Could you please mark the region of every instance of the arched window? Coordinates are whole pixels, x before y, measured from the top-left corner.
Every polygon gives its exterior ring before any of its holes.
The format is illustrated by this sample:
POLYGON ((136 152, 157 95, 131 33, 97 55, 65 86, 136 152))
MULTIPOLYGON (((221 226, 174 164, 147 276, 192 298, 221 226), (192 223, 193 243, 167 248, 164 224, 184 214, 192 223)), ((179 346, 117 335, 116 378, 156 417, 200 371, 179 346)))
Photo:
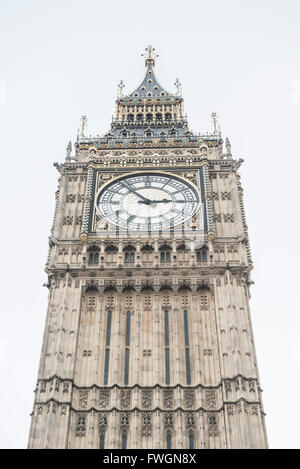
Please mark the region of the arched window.
POLYGON ((135 261, 135 253, 133 252, 125 252, 125 263, 131 263, 135 261))
POLYGON ((106 343, 105 354, 104 373, 104 385, 108 384, 109 364, 110 347, 111 329, 111 328, 112 313, 110 309, 107 314, 107 318, 106 337, 106 343))
POLYGON ((194 449, 194 436, 193 431, 190 431, 189 434, 189 449, 194 449))
POLYGON ((206 249, 202 249, 202 250, 197 251, 197 261, 200 262, 206 262, 207 260, 207 253, 206 249))
POLYGON ((170 113, 166 113, 165 115, 165 119, 168 121, 172 120, 171 119, 171 114, 170 113))
POLYGON ((94 260, 94 254, 95 253, 91 252, 89 254, 89 264, 93 264, 94 260))
POLYGON ((169 311, 165 310, 164 316, 165 314, 165 377, 166 385, 170 385, 170 349, 169 330, 169 311))
POLYGON ((125 358, 124 377, 124 383, 127 387, 129 380, 129 365, 130 345, 130 332, 131 312, 127 310, 126 317, 126 326, 125 345, 125 358))
POLYGON ((126 449, 127 447, 127 432, 125 429, 122 433, 122 449, 126 449))
POLYGON ((188 311, 184 309, 184 327, 185 347, 185 351, 186 371, 186 377, 187 385, 191 385, 191 376, 190 357, 190 350, 189 337, 188 318, 188 311))
POLYGON ((105 449, 105 433, 102 429, 100 432, 100 449, 105 449))
POLYGON ((98 264, 99 262, 99 250, 96 246, 94 247, 90 247, 92 248, 88 249, 88 263, 91 264, 98 264))
POLYGON ((171 258, 171 256, 170 251, 161 251, 160 256, 161 263, 162 262, 170 262, 171 258))
POLYGON ((166 443, 167 449, 172 449, 172 435, 170 430, 168 430, 166 436, 166 443))

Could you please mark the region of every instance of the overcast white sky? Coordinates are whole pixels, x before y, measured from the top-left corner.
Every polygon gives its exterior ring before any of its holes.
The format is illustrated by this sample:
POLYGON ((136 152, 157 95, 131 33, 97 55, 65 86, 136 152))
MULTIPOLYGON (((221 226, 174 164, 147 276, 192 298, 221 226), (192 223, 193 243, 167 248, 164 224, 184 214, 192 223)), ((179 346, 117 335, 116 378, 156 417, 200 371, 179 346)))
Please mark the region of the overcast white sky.
POLYGON ((1 315, 0 342, 1 404, 0 447, 5 448, 26 448, 47 304, 47 289, 42 286, 47 279, 43 271, 47 253, 47 243, 53 216, 57 174, 52 162, 64 160, 67 141, 75 139, 81 115, 88 115, 88 133, 105 133, 108 129, 113 112, 117 83, 123 78, 128 93, 140 82, 144 74, 144 63, 140 55, 150 42, 159 54, 156 70, 160 83, 172 92, 175 78, 180 77, 191 130, 202 133, 211 129, 210 113, 219 112, 223 137, 230 137, 234 158, 245 158, 241 171, 248 225, 254 263, 251 307, 270 448, 300 448, 299 417, 300 354, 299 285, 299 187, 300 47, 300 0, 185 0, 118 1, 88 0, 2 0, 0 7, 0 133, 1 167, 1 315))

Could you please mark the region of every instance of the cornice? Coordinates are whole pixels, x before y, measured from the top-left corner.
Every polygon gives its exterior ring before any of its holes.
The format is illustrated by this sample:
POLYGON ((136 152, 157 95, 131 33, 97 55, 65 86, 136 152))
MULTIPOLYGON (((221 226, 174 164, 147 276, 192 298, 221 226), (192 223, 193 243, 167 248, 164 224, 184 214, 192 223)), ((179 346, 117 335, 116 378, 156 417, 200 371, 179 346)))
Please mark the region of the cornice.
POLYGON ((224 383, 229 381, 233 382, 240 378, 245 381, 255 381, 258 385, 259 381, 257 377, 247 377, 241 374, 238 374, 232 377, 223 377, 217 385, 204 385, 200 383, 196 385, 192 386, 185 386, 179 383, 172 386, 164 386, 158 383, 152 386, 142 386, 137 384, 130 386, 122 386, 118 384, 114 384, 110 386, 100 386, 96 384, 93 384, 89 386, 80 386, 76 384, 72 378, 63 378, 57 375, 52 375, 51 377, 42 379, 43 378, 38 379, 36 383, 43 382, 51 382, 56 379, 62 382, 66 382, 71 383, 73 387, 79 390, 91 390, 95 388, 99 390, 112 390, 116 388, 121 390, 131 390, 135 389, 146 390, 153 390, 158 388, 165 390, 174 390, 178 388, 185 390, 195 390, 199 388, 206 390, 216 390, 221 387, 224 383))
MULTIPOLYGON (((190 274, 186 278, 194 278, 195 276, 208 277, 215 274, 223 276, 227 269, 234 275, 237 274, 245 273, 251 270, 251 266, 243 265, 231 265, 224 262, 217 265, 209 265, 200 267, 195 265, 196 266, 162 266, 158 267, 154 266, 129 267, 125 265, 121 267, 120 266, 112 267, 105 267, 105 271, 120 272, 130 272, 132 276, 139 274, 139 277, 142 276, 144 271, 153 272, 157 275, 157 271, 162 269, 166 272, 170 272, 170 276, 172 276, 172 272, 180 272, 190 270, 190 274)), ((66 274, 68 271, 72 276, 72 272, 77 274, 82 273, 84 278, 95 277, 103 278, 103 269, 99 268, 97 269, 86 266, 74 267, 67 265, 58 266, 52 265, 46 269, 46 272, 51 273, 62 273, 66 274)), ((165 274, 159 274, 163 276, 165 274)))
POLYGON ((214 409, 206 409, 202 406, 195 408, 191 408, 185 409, 180 406, 172 408, 164 409, 158 406, 152 409, 145 409, 135 406, 137 407, 122 409, 124 408, 111 407, 107 409, 98 409, 93 406, 87 409, 78 409, 72 406, 71 402, 60 401, 51 397, 48 401, 36 401, 33 406, 44 406, 48 405, 52 403, 59 405, 69 406, 70 411, 75 412, 73 413, 87 414, 91 412, 100 413, 109 413, 113 412, 124 413, 132 413, 136 412, 141 413, 155 413, 153 412, 169 413, 167 414, 180 412, 189 414, 191 413, 202 412, 206 413, 211 414, 219 413, 226 410, 226 406, 231 405, 237 405, 242 402, 247 405, 255 405, 259 406, 261 411, 263 415, 265 415, 262 409, 262 405, 260 401, 249 401, 244 398, 240 398, 234 401, 223 401, 223 405, 218 408, 214 409))

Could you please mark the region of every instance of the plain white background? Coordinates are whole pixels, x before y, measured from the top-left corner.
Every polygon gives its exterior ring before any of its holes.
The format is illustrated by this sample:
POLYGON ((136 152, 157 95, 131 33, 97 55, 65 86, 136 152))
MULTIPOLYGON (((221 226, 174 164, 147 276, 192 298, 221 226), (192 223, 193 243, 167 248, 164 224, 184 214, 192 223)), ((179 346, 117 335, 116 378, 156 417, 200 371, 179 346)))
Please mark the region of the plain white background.
POLYGON ((300 448, 298 399, 300 382, 299 277, 299 133, 300 99, 299 31, 300 5, 299 0, 206 1, 202 0, 128 1, 76 0, 28 1, 6 0, 0 4, 0 89, 1 207, 1 325, 0 333, 1 411, 0 444, 2 448, 26 448, 47 303, 47 289, 42 286, 47 279, 43 270, 47 254, 47 243, 53 216, 57 174, 52 162, 64 160, 67 142, 75 140, 81 115, 88 115, 88 134, 108 132, 119 80, 124 79, 127 94, 138 85, 144 74, 144 63, 141 54, 150 42, 160 55, 155 68, 161 85, 174 92, 175 77, 180 79, 191 130, 198 132, 212 131, 210 115, 214 111, 219 114, 223 138, 230 137, 234 157, 246 160, 240 170, 245 191, 245 204, 254 264, 251 307, 270 448, 300 448))

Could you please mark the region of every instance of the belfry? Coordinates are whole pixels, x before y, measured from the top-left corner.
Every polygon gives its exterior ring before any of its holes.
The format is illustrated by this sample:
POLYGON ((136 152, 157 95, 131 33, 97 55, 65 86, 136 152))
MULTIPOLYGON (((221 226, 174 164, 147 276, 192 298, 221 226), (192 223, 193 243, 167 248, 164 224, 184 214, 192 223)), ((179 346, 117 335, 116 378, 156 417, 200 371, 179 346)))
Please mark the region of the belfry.
POLYGON ((154 73, 156 56, 154 49, 149 45, 145 55, 146 72, 143 81, 131 94, 125 95, 123 81, 119 84, 114 117, 108 133, 103 136, 86 137, 87 116, 83 116, 74 149, 69 142, 64 163, 55 163, 59 176, 54 219, 49 240, 49 253, 46 265, 49 292, 48 305, 28 448, 130 449, 267 448, 267 439, 249 307, 252 262, 243 202, 243 192, 238 171, 242 161, 233 158, 229 141, 223 142, 216 113, 212 113, 213 129, 210 133, 196 134, 190 131, 184 110, 180 81, 175 79, 175 93, 169 93, 158 82, 154 73))

